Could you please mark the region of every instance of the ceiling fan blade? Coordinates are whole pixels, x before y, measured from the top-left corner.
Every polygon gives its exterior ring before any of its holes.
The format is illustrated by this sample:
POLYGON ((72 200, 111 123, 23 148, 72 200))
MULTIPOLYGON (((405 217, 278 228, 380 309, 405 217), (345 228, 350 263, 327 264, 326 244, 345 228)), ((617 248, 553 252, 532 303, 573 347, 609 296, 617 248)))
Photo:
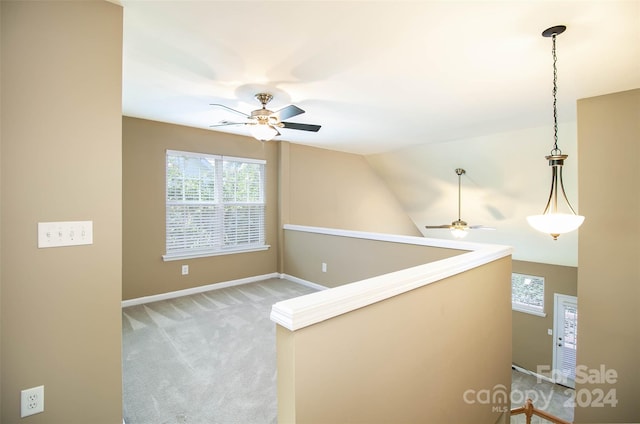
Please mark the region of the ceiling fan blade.
POLYGON ((235 113, 239 114, 243 116, 247 117, 251 116, 243 112, 236 110, 224 105, 220 104, 209 104, 212 106, 221 107, 235 113))
POLYGON ((474 229, 489 230, 496 230, 496 228, 486 226, 482 225, 472 225, 474 226, 469 226, 470 229, 474 229))
POLYGON ((234 122, 226 121, 222 121, 218 124, 212 125, 209 126, 212 127, 220 127, 224 126, 241 125, 245 125, 248 123, 244 122, 234 122))
POLYGON ((425 226, 425 228, 430 229, 449 229, 453 226, 449 225, 439 225, 437 226, 425 226))
POLYGON ((281 120, 285 119, 305 113, 305 111, 298 107, 294 105, 289 105, 279 110, 274 112, 278 117, 281 120))
POLYGON ((318 132, 321 127, 320 125, 308 124, 295 123, 289 122, 280 122, 282 123, 284 128, 307 131, 318 132))

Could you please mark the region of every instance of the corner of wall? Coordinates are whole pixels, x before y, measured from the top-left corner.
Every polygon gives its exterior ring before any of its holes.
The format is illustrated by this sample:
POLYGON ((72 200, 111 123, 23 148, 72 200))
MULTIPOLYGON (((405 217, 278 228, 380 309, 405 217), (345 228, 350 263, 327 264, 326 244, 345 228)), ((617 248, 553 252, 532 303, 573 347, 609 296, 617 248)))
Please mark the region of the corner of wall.
POLYGON ((284 273, 284 225, 290 223, 290 142, 280 142, 278 145, 278 272, 284 273))
MULTIPOLYGON (((2 261, 2 186, 3 182, 1 177, 2 173, 2 133, 0 130, 0 265, 2 261)), ((2 318, 2 273, 0 270, 0 375, 2 375, 2 322, 6 322, 2 318)), ((0 94, 2 91, 3 81, 1 72, 2 66, 2 33, 1 28, 4 28, 1 24, 2 20, 2 3, 0 3, 0 94)), ((0 417, 2 417, 2 386, 0 383, 0 417)), ((2 116, 2 103, 0 100, 0 116, 2 116)))

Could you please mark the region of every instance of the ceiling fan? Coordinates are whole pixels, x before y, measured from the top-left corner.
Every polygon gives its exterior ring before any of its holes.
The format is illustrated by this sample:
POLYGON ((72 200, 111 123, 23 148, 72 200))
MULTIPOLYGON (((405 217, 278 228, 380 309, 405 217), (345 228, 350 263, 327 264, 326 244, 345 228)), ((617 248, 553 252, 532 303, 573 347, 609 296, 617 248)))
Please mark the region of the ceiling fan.
POLYGON ((469 226, 466 221, 461 220, 460 214, 461 206, 461 176, 467 172, 461 168, 456 168, 455 171, 458 176, 458 219, 454 221, 449 225, 425 226, 425 228, 430 229, 450 229, 453 236, 457 238, 464 238, 467 234, 468 230, 473 229, 495 230, 495 228, 485 226, 481 225, 477 225, 469 226))
POLYGON ((276 111, 266 110, 266 105, 274 98, 270 93, 259 93, 254 96, 262 105, 262 108, 254 110, 249 114, 236 110, 221 104, 210 104, 213 106, 220 107, 241 115, 247 119, 241 122, 235 122, 223 120, 219 123, 210 127, 217 127, 235 125, 249 125, 252 135, 257 139, 261 141, 269 141, 274 137, 280 135, 279 128, 284 128, 298 130, 317 132, 321 127, 320 125, 296 123, 281 121, 304 113, 305 111, 294 105, 290 105, 276 111))

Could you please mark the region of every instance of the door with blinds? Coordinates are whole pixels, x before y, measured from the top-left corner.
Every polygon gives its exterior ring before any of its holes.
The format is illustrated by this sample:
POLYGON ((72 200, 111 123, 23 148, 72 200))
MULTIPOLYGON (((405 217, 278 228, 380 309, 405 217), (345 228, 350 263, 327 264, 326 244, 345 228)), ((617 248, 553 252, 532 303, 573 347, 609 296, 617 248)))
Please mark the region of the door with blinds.
POLYGON ((553 373, 555 382, 575 389, 577 344, 578 314, 577 297, 559 294, 554 294, 554 322, 553 373))

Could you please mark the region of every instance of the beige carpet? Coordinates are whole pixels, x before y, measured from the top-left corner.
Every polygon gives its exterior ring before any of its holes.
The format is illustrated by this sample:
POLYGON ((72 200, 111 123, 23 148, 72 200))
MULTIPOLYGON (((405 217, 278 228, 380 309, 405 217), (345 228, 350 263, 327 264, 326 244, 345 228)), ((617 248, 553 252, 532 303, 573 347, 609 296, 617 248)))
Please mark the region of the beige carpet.
POLYGON ((316 291, 315 290, 286 280, 272 279, 265 281, 211 291, 200 294, 123 308, 123 411, 126 424, 215 424, 264 424, 277 422, 275 325, 269 318, 271 307, 276 302, 316 291))

